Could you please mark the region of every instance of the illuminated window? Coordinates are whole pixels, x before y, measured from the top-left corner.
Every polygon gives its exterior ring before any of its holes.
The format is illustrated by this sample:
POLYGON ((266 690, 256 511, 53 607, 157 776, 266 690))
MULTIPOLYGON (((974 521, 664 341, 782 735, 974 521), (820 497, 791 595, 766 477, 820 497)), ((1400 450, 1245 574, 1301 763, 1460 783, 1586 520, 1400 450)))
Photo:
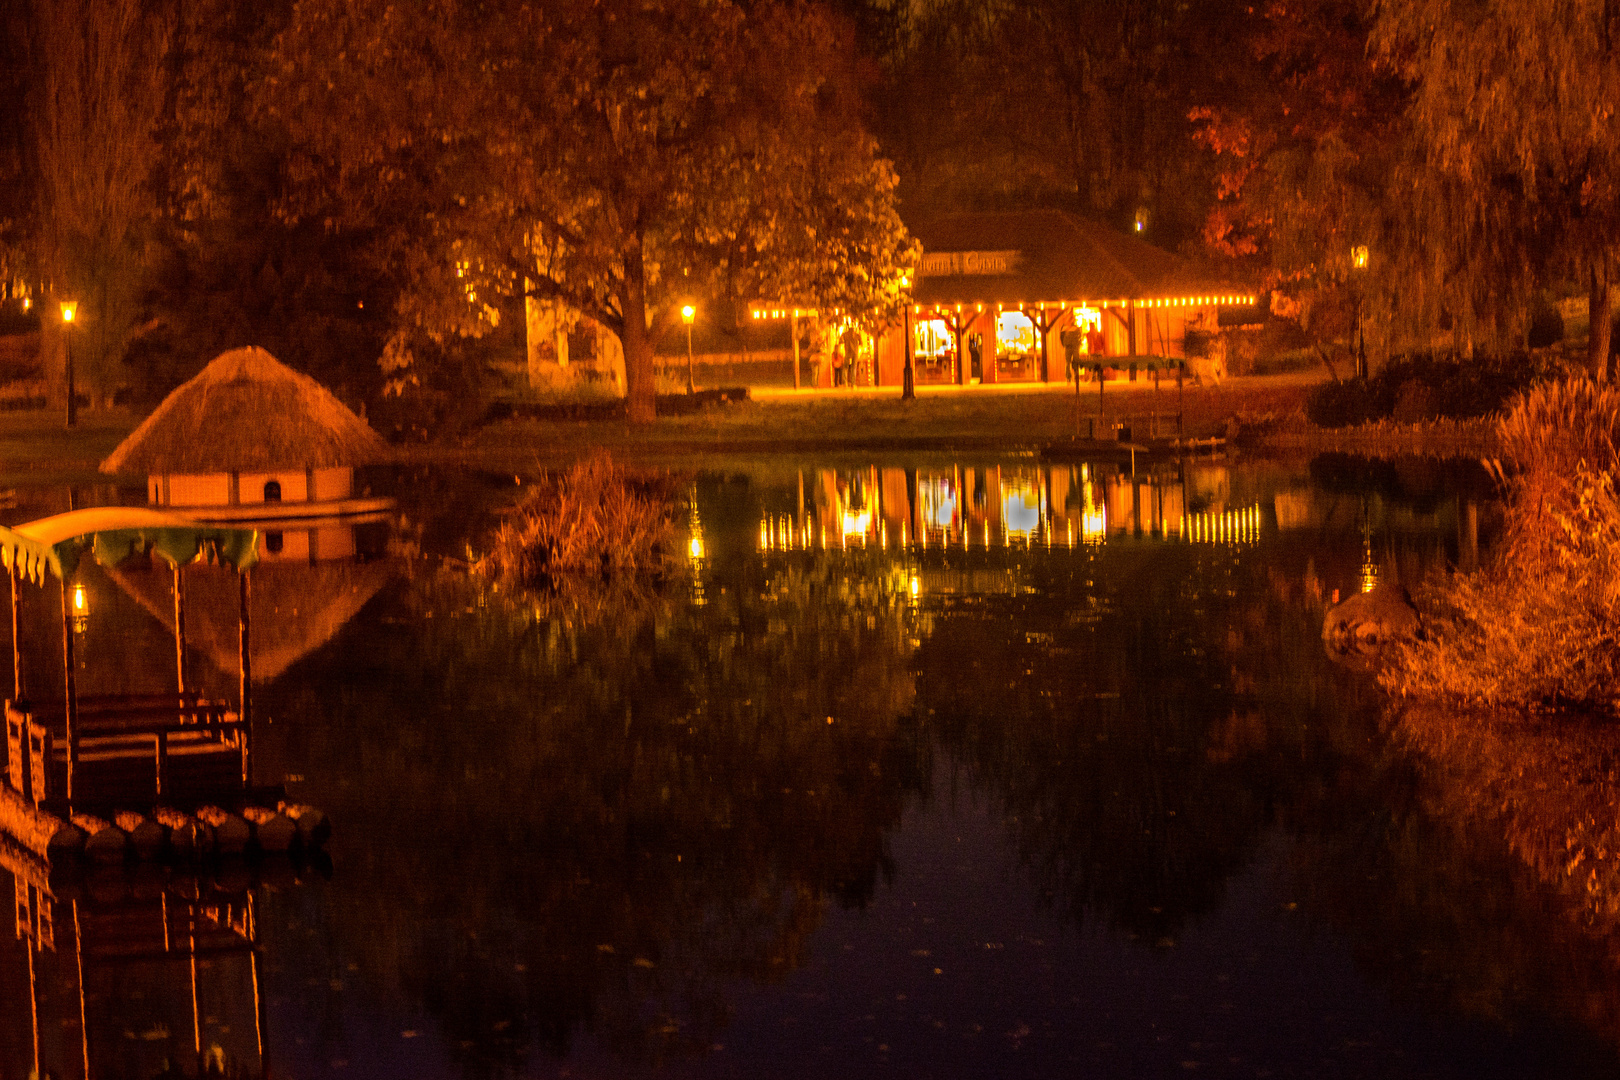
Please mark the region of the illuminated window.
POLYGON ((1002 355, 1029 355, 1037 351, 1037 342, 1034 324, 1025 313, 1015 311, 1000 313, 997 322, 997 341, 998 353, 1002 355))
POLYGON ((945 322, 937 319, 919 321, 914 327, 914 354, 921 358, 936 358, 948 356, 954 353, 954 340, 945 322))

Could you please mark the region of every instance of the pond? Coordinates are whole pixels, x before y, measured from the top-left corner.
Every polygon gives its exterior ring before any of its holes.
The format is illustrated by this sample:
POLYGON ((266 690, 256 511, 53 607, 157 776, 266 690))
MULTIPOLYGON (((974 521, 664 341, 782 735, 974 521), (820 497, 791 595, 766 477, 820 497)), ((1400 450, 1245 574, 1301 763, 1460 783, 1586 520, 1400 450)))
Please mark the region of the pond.
MULTIPOLYGON (((728 1076, 1613 1076, 1620 1065, 1615 949, 1517 861, 1489 814, 1472 812, 1463 777, 1424 758, 1397 735, 1371 682, 1325 657, 1319 636, 1324 605, 1377 579, 1414 585, 1437 566, 1475 564, 1490 548, 1499 514, 1483 472, 1463 464, 1197 461, 1163 466, 928 458, 717 461, 680 478, 679 569, 662 589, 564 607, 482 585, 464 570, 519 478, 442 469, 399 474, 400 519, 349 536, 332 559, 288 539, 289 556, 255 571, 260 774, 332 816, 329 860, 220 875, 186 893, 89 879, 48 906, 50 949, 0 943, 0 1077, 62 1076, 192 1075, 201 1056, 232 1071, 285 1077, 728 1076), (161 903, 162 948, 120 953, 116 904, 161 903), (188 934, 250 924, 257 952, 181 948, 171 930, 184 900, 188 934)), ((87 571, 92 608, 81 651, 87 685, 130 687, 173 667, 159 574, 87 571)), ((191 641, 200 677, 230 687, 234 623, 215 619, 199 583, 191 641)))

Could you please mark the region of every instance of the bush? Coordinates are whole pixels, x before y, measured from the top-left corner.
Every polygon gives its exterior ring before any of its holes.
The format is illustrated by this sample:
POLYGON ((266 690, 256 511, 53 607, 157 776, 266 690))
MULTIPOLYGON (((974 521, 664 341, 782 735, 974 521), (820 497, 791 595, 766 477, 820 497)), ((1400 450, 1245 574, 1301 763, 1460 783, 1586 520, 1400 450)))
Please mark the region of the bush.
POLYGON ((1521 352, 1498 358, 1478 356, 1464 359, 1452 354, 1418 353, 1391 359, 1370 379, 1324 383, 1307 399, 1306 412, 1312 422, 1322 427, 1337 428, 1392 418, 1408 423, 1442 418, 1467 419, 1499 412, 1510 398, 1549 374, 1549 363, 1521 352))
POLYGON ((1451 699, 1479 705, 1524 707, 1548 704, 1614 711, 1620 703, 1620 503, 1615 480, 1620 470, 1620 392, 1577 380, 1544 385, 1517 398, 1498 426, 1502 442, 1516 469, 1510 482, 1506 541, 1490 565, 1476 574, 1453 574, 1423 594, 1432 611, 1427 639, 1404 647, 1383 677, 1386 685, 1402 693, 1451 699))

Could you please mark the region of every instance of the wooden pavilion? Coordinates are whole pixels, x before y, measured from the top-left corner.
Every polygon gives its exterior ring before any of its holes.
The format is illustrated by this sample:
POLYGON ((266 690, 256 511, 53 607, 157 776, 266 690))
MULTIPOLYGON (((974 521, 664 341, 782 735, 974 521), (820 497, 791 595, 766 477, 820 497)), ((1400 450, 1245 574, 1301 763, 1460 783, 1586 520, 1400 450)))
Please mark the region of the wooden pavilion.
POLYGON ((112 507, 73 511, 0 532, 0 559, 10 572, 12 597, 13 689, 5 705, 7 746, 6 783, 0 790, 0 838, 46 861, 85 852, 102 861, 121 862, 128 856, 235 854, 255 842, 265 851, 285 851, 299 833, 302 808, 282 807, 280 786, 259 788, 254 781, 248 570, 257 562, 258 535, 254 530, 207 525, 141 508, 112 507), (76 574, 86 553, 107 567, 156 554, 172 568, 175 651, 174 689, 163 693, 80 693, 75 637, 82 629, 84 593, 76 574), (237 699, 209 699, 196 691, 187 666, 185 568, 198 561, 221 563, 233 569, 237 609, 237 699), (26 578, 44 585, 48 576, 57 577, 61 594, 61 682, 23 670, 22 586, 26 578), (63 694, 58 700, 49 694, 53 681, 63 694))
POLYGON ((878 343, 878 378, 886 385, 900 384, 909 353, 917 383, 1045 382, 1064 377, 1070 351, 1079 355, 1078 366, 1090 369, 1182 367, 1189 357, 1188 332, 1215 332, 1219 307, 1253 305, 1255 298, 1212 273, 1138 238, 1059 210, 956 214, 914 224, 910 229, 925 247, 906 313, 904 332, 884 335, 878 343))

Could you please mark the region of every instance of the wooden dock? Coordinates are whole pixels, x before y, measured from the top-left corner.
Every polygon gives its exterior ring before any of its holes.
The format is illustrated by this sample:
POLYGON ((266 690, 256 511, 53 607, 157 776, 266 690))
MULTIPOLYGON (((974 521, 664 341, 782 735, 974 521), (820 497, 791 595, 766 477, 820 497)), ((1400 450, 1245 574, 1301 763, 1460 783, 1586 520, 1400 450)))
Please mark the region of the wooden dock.
POLYGON ((104 508, 69 513, 0 532, 0 555, 11 576, 14 679, 13 694, 5 703, 5 783, 0 788, 0 839, 50 866, 80 862, 104 864, 161 860, 180 863, 318 849, 329 831, 324 816, 310 807, 287 803, 282 788, 254 783, 250 656, 250 568, 257 560, 257 532, 197 523, 147 510, 104 508), (171 692, 80 695, 76 689, 75 630, 69 579, 85 551, 109 565, 156 552, 172 564, 176 664, 171 692), (239 578, 239 694, 235 702, 204 697, 190 688, 186 659, 184 566, 201 559, 229 564, 239 578), (43 584, 48 570, 62 582, 62 697, 47 701, 26 695, 20 643, 20 586, 26 577, 43 584))

